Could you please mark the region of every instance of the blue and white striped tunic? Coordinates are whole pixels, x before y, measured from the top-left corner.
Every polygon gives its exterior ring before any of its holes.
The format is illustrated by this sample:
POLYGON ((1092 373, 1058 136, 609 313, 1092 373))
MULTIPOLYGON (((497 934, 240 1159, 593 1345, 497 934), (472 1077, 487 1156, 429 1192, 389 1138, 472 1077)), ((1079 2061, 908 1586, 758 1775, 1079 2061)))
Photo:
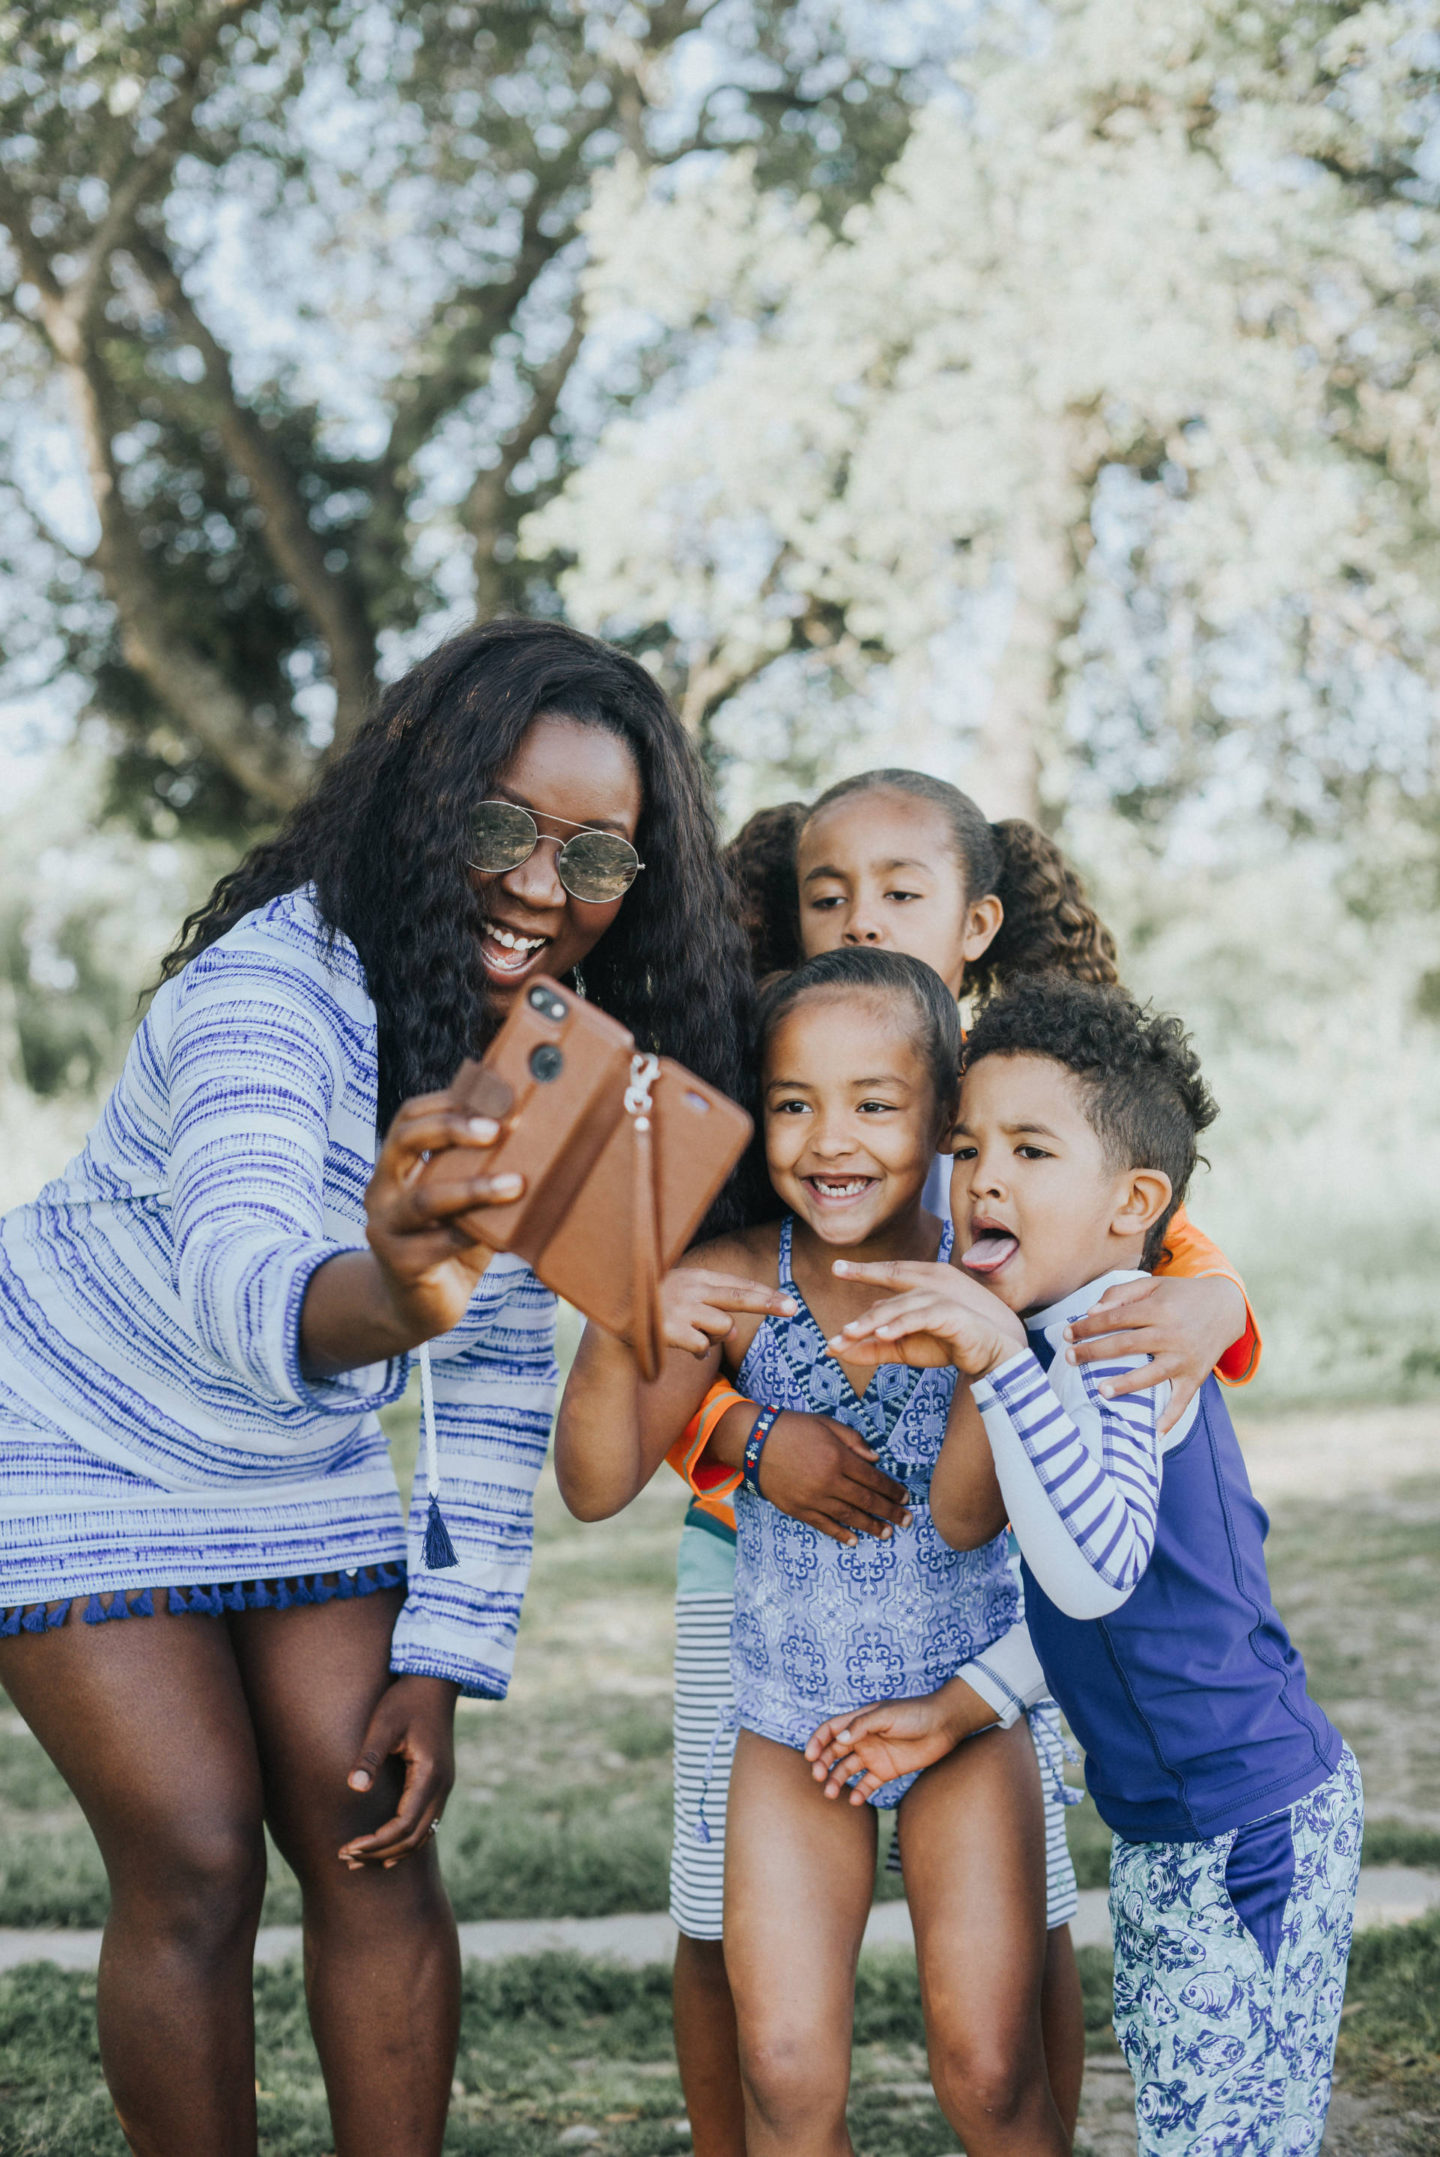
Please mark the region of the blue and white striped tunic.
POLYGON ((501 1254, 489 1266, 459 1327, 431 1344, 445 1518, 460 1562, 435 1574, 422 1566, 423 1489, 406 1526, 377 1411, 405 1390, 407 1357, 321 1381, 305 1376, 299 1358, 300 1309, 311 1274, 335 1253, 365 1246, 363 1198, 376 1158, 376 1019, 358 956, 302 889, 256 910, 160 989, 132 1044, 124 1070, 81 1154, 31 1203, 0 1219, 0 1609, 159 1587, 218 1586, 400 1566, 409 1558, 409 1590, 393 1639, 393 1670, 441 1676, 477 1696, 505 1695, 531 1555, 533 1493, 548 1441, 555 1389, 554 1299, 522 1262, 501 1254))

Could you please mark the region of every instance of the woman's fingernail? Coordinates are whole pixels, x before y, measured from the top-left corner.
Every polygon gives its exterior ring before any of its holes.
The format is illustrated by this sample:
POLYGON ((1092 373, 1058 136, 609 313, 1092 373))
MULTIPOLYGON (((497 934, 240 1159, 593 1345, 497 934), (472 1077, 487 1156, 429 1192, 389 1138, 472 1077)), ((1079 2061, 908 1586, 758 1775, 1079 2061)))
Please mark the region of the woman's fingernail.
POLYGON ((841 1275, 848 1273, 849 1269, 849 1262, 842 1260, 835 1260, 832 1265, 832 1272, 836 1274, 841 1275))
POLYGON ((1104 1398, 1109 1399, 1113 1393, 1113 1386, 1108 1382, 1103 1382, 1097 1389, 1104 1398))
POLYGON ((506 1172, 495 1176, 490 1182, 488 1187, 497 1196, 518 1195, 522 1187, 522 1178, 518 1173, 506 1172))
POLYGON ((351 1773, 348 1779, 349 1787, 357 1791, 368 1791, 371 1786, 371 1778, 368 1772, 360 1768, 351 1773))
POLYGON ((1068 1325, 1064 1328, 1063 1337, 1066 1341, 1070 1341, 1074 1339, 1074 1330, 1073 1325, 1068 1325))
POLYGON ((1067 1348, 1065 1358, 1067 1364, 1074 1366, 1079 1361, 1073 1348, 1067 1348))
POLYGON ((486 1117, 477 1116, 469 1119, 467 1128, 472 1135, 483 1141, 492 1141, 498 1134, 499 1127, 495 1121, 486 1117))

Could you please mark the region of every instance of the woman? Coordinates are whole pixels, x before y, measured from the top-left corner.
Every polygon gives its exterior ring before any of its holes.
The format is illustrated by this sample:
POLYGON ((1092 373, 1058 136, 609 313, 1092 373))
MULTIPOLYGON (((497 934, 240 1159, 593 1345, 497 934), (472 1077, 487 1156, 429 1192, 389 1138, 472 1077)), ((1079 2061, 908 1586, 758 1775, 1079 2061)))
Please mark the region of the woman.
POLYGON ((451 1782, 455 1696, 504 1696, 529 1561, 532 1493, 545 1450, 554 1388, 553 1299, 521 1262, 471 1241, 457 1223, 466 1207, 519 1195, 483 1163, 495 1127, 465 1119, 444 1088, 538 970, 569 977, 651 1046, 738 1093, 748 1025, 748 967, 728 910, 698 760, 650 677, 626 657, 560 626, 510 621, 460 635, 404 676, 276 840, 256 848, 190 921, 87 1148, 35 1203, 0 1222, 0 1679, 74 1790, 100 1843, 113 1891, 97 1999, 104 2069, 130 2146, 145 2157, 245 2157, 256 2149, 251 1968, 269 1826, 302 1885, 308 2003, 331 2104, 336 2157, 410 2157, 440 2150, 458 2028, 457 1939, 430 1840, 451 1782), (459 1563, 427 1570, 423 1489, 406 1530, 376 1411, 404 1390, 408 1351, 429 1339, 433 1357, 444 1517, 459 1563), (474 1183, 439 1209, 418 1180, 426 1153, 453 1143, 476 1149, 474 1183))

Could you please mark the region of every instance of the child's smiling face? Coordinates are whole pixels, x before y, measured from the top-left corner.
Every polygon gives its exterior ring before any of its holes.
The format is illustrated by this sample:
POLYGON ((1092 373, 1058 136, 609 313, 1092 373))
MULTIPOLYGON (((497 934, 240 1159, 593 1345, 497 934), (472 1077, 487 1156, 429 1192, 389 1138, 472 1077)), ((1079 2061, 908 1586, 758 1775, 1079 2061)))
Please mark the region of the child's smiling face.
POLYGON ((897 1010, 878 995, 830 990, 809 993, 778 1020, 767 1044, 764 1075, 764 1113, 767 1166, 776 1195, 826 1243, 843 1249, 876 1235, 921 1192, 939 1138, 941 1117, 930 1067, 907 1025, 908 1007, 897 1010))
POLYGON ((847 945, 895 950, 924 960, 940 975, 956 998, 961 993, 966 965, 980 956, 998 932, 1003 910, 994 896, 969 903, 955 839, 947 819, 937 805, 880 786, 843 798, 810 819, 802 832, 797 857, 801 938, 806 957, 847 945))
POLYGON ((1160 1171, 1118 1167, 1087 1116, 1082 1080, 1064 1066, 1040 1054, 984 1056, 963 1078, 951 1190, 958 1262, 1018 1314, 1044 1308, 1108 1271, 1139 1266, 1148 1230, 1170 1201, 1171 1181, 1160 1171))

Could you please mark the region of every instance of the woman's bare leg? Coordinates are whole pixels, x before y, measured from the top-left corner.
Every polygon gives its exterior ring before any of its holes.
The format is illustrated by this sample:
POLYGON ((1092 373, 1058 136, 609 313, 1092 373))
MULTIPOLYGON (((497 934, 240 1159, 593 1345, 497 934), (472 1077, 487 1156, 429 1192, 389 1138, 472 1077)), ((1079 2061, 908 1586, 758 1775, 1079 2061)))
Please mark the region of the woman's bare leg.
POLYGON ((854 2157, 845 2117, 849 2089, 855 1970, 873 1887, 876 1831, 873 1810, 824 1801, 801 1754, 742 1730, 737 1744, 727 1819, 724 1948, 737 2014, 749 2157, 854 2157))
POLYGON ((219 1618, 163 1614, 156 1594, 157 1616, 86 1627, 77 1608, 64 1628, 0 1640, 0 1680, 81 1803, 106 1865, 113 1897, 100 1962, 97 2009, 103 2069, 127 2140, 138 2157, 254 2157, 256 2143, 252 1962, 265 1874, 261 1782, 250 1718, 226 1629, 219 1618))
POLYGON ((337 2157, 429 2157, 441 2149, 458 2041, 460 1970, 455 1923, 442 1885, 433 1842, 387 1871, 375 1863, 353 1872, 338 1857, 340 1845, 392 1816, 402 1780, 398 1762, 389 1762, 369 1793, 358 1795, 347 1784, 373 1708, 389 1682, 389 1641, 404 1593, 396 1590, 285 1611, 250 1611, 229 1620, 256 1735, 264 1782, 266 1814, 278 1844, 300 1880, 304 1910, 306 1983, 311 2022, 329 2095, 337 2157))
POLYGON ((1041 2007, 1044 2050, 1052 2094, 1068 2139, 1072 2141, 1076 2130, 1085 2064, 1085 2037, 1083 1995, 1074 1945, 1068 1923, 1047 1931, 1041 2007))
POLYGON ((673 2014, 677 2059, 691 2130, 694 2157, 746 2157, 745 2121, 735 2006, 725 1966, 723 1941, 695 1939, 682 1934, 677 1942, 673 1987, 673 2014))
POLYGON ((971 2157, 1067 2157, 1069 2142, 1052 2098, 1042 2045, 1040 2001, 1045 1955, 1044 1825, 1039 1775, 1028 1729, 1023 1724, 982 1734, 924 1773, 903 1801, 904 1880, 914 1922, 932 2079, 938 2101, 971 2157))

